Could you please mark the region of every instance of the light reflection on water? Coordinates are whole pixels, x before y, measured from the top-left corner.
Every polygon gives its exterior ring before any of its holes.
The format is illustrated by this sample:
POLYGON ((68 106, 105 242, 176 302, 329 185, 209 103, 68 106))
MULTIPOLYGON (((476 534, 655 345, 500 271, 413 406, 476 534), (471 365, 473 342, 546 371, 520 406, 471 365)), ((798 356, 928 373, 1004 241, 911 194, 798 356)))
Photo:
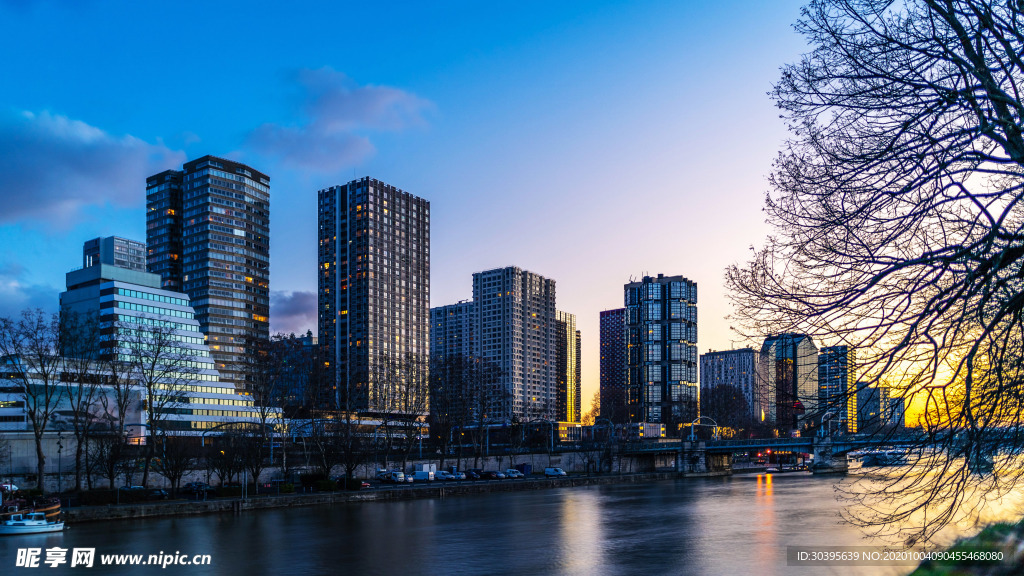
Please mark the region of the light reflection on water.
MULTIPOLYGON (((169 574, 382 574, 408 576, 424 574, 644 574, 904 574, 907 567, 786 567, 786 546, 841 545, 869 545, 854 526, 841 525, 831 479, 801 474, 743 475, 719 479, 699 479, 479 495, 435 500, 369 503, 321 508, 298 508, 242 514, 74 525, 65 535, 0 538, 0 572, 14 566, 15 549, 28 546, 96 547, 98 554, 178 552, 213 555, 213 566, 148 569, 169 574)), ((88 573, 127 574, 140 570, 94 567, 88 573)), ((62 573, 46 566, 46 573, 62 573)))

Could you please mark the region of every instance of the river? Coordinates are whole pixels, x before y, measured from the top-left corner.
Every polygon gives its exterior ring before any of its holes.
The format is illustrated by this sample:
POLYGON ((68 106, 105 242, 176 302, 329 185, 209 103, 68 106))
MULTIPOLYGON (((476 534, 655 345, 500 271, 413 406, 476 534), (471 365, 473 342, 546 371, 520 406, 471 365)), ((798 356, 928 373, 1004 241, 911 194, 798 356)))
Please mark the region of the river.
POLYGON ((305 574, 397 575, 564 574, 570 575, 667 574, 722 575, 747 574, 906 574, 909 567, 787 567, 787 546, 841 545, 870 546, 856 527, 841 523, 833 488, 834 479, 801 474, 751 475, 517 492, 505 492, 441 499, 365 503, 321 508, 295 508, 226 515, 79 524, 62 534, 9 537, 0 540, 0 573, 35 573, 31 570, 12 571, 19 548, 96 548, 93 568, 42 565, 36 571, 46 574, 213 574, 278 575, 305 574), (100 555, 159 554, 210 555, 211 565, 155 567, 100 566, 100 555))

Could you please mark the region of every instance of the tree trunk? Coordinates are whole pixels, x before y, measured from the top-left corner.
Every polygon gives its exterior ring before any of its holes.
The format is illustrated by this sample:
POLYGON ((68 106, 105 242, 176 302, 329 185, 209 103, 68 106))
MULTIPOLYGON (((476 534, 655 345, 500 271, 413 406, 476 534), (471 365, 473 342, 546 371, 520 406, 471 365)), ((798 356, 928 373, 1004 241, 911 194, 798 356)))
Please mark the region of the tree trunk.
POLYGON ((46 460, 42 444, 42 432, 36 432, 35 437, 35 441, 37 456, 37 488, 45 493, 44 483, 45 471, 45 460, 46 460))

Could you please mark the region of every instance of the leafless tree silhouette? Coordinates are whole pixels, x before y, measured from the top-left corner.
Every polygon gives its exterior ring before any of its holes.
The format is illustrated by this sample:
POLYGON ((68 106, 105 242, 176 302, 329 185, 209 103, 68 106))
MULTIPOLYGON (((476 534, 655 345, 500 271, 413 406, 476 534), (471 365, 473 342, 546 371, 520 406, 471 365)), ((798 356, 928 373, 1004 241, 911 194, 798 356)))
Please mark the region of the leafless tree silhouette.
POLYGON ((766 209, 773 233, 747 264, 727 269, 737 317, 749 337, 790 330, 856 347, 862 380, 884 383, 907 400, 911 413, 920 413, 922 446, 915 461, 865 482, 848 492, 860 506, 851 507, 850 519, 887 533, 916 533, 910 541, 926 538, 962 513, 974 512, 1021 482, 1024 468, 1009 461, 1024 439, 1020 424, 1024 402, 1024 212, 1022 202, 1024 159, 1024 2, 1015 0, 813 0, 795 26, 813 48, 799 62, 782 67, 782 77, 771 93, 792 133, 775 162, 766 209), (984 472, 994 456, 994 473, 984 472))

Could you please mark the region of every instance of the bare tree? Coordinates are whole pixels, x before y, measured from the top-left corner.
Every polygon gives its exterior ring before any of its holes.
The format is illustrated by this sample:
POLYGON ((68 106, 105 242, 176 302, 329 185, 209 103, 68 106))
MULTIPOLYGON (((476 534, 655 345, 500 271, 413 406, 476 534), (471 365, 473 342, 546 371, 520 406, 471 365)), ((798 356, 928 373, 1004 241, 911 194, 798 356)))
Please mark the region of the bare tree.
POLYGON ((582 416, 582 424, 588 426, 592 426, 601 413, 600 391, 595 391, 588 409, 582 416))
POLYGON ((196 469, 200 459, 200 451, 196 437, 178 436, 169 436, 165 434, 159 437, 160 447, 160 457, 155 470, 170 481, 172 496, 176 496, 181 480, 187 473, 196 469))
POLYGON ((71 426, 76 440, 75 457, 75 490, 82 490, 83 471, 88 479, 86 455, 89 432, 96 418, 96 412, 104 392, 100 387, 103 381, 103 375, 98 369, 102 351, 101 347, 99 323, 94 315, 85 315, 68 311, 61 311, 61 350, 65 360, 65 369, 62 379, 65 388, 64 392, 70 411, 71 426))
POLYGON ((37 460, 37 487, 44 490, 45 455, 43 448, 43 437, 59 407, 65 391, 60 379, 64 370, 64 363, 60 351, 61 328, 59 316, 47 314, 40 309, 24 311, 20 320, 15 321, 9 318, 0 318, 0 353, 8 370, 22 386, 26 413, 34 436, 37 460))
POLYGON ((996 449, 1021 448, 1024 407, 1024 277, 1021 272, 1024 255, 1024 103, 1024 6, 1014 1, 970 0, 814 0, 804 10, 796 28, 813 47, 798 63, 785 66, 772 94, 793 134, 776 160, 766 211, 775 232, 746 265, 727 270, 737 317, 749 337, 791 330, 855 347, 863 380, 887 383, 920 417, 922 448, 915 463, 850 491, 863 506, 851 508, 852 519, 885 532, 913 531, 924 540, 959 514, 973 512, 1020 483, 1024 469, 1003 459, 995 463, 996 474, 977 474, 996 449))
MULTIPOLYGON (((144 406, 150 438, 154 439, 159 431, 163 430, 168 416, 175 409, 189 402, 191 390, 202 368, 197 359, 202 352, 186 345, 173 326, 158 321, 151 323, 144 317, 137 322, 120 322, 116 324, 118 349, 117 353, 125 363, 129 378, 136 382, 145 396, 144 406)), ((147 487, 150 465, 155 453, 155 442, 149 441, 146 450, 142 484, 147 487)))

